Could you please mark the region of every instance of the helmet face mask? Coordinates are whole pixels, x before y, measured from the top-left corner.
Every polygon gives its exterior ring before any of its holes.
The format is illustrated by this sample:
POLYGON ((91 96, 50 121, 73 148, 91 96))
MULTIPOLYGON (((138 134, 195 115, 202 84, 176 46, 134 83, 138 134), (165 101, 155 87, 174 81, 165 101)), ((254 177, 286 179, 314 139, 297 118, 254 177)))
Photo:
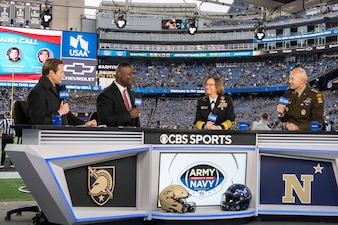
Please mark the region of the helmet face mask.
POLYGON ((221 204, 220 206, 222 210, 227 211, 234 211, 245 210, 250 207, 249 206, 252 196, 250 189, 246 186, 241 184, 233 184, 228 188, 226 192, 222 195, 221 204))
POLYGON ((170 185, 162 190, 159 196, 159 198, 162 210, 166 212, 178 213, 193 212, 195 211, 195 203, 190 202, 186 202, 186 199, 190 196, 188 192, 187 192, 185 188, 179 185, 170 185))

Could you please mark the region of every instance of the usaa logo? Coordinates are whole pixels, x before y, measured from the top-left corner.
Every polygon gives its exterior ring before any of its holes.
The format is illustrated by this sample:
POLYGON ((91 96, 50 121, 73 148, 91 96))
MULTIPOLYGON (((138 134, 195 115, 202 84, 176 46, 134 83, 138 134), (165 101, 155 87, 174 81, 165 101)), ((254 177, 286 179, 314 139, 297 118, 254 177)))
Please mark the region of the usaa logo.
POLYGON ((69 50, 69 54, 70 56, 83 57, 88 57, 88 55, 90 52, 88 48, 89 46, 89 42, 84 39, 82 35, 77 35, 76 37, 72 36, 70 36, 70 46, 74 48, 75 49, 70 48, 69 50))
POLYGON ((225 175, 221 171, 221 170, 213 166, 206 164, 198 164, 192 167, 191 167, 184 171, 180 177, 181 182, 185 187, 189 189, 189 193, 193 196, 202 199, 210 196, 216 193, 221 190, 225 180, 225 175))

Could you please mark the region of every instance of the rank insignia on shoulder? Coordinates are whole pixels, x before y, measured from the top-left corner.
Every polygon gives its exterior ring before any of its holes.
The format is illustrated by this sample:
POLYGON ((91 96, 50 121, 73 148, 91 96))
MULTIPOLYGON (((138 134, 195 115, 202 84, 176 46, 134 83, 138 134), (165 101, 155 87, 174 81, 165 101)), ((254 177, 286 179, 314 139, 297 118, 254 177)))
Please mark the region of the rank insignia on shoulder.
POLYGON ((319 93, 319 91, 317 89, 313 88, 310 90, 315 93, 319 93))
POLYGON ((315 96, 317 97, 317 102, 321 104, 322 102, 323 104, 323 100, 322 95, 323 94, 319 93, 315 96))

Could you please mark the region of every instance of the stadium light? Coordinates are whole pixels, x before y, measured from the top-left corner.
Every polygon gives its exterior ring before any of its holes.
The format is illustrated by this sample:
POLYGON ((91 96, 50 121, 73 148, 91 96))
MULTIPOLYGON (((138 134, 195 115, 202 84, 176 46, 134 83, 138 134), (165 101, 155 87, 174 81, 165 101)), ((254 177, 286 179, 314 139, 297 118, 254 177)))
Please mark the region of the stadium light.
POLYGON ((119 10, 116 14, 115 12, 115 17, 114 21, 115 25, 119 28, 123 28, 125 27, 127 22, 125 18, 125 13, 123 13, 119 10))
POLYGON ((190 35, 194 35, 197 31, 197 28, 195 19, 190 19, 188 24, 187 27, 188 32, 190 35))
POLYGON ((46 5, 42 12, 40 17, 41 19, 41 24, 45 29, 50 27, 50 22, 52 21, 52 17, 51 8, 46 5))
POLYGON ((263 23, 260 21, 256 24, 254 34, 255 34, 255 38, 258 40, 263 40, 265 36, 265 31, 263 23))

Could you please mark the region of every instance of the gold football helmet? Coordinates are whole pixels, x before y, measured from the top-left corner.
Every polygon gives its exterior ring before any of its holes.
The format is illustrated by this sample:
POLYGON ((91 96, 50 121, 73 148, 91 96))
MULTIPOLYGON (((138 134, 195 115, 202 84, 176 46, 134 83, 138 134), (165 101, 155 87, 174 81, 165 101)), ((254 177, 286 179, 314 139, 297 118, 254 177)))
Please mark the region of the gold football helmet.
POLYGON ((192 203, 187 203, 186 200, 190 195, 189 194, 185 188, 179 185, 170 185, 162 190, 159 196, 159 198, 162 210, 166 212, 182 213, 189 212, 194 212, 195 210, 195 203, 191 202, 192 203))

